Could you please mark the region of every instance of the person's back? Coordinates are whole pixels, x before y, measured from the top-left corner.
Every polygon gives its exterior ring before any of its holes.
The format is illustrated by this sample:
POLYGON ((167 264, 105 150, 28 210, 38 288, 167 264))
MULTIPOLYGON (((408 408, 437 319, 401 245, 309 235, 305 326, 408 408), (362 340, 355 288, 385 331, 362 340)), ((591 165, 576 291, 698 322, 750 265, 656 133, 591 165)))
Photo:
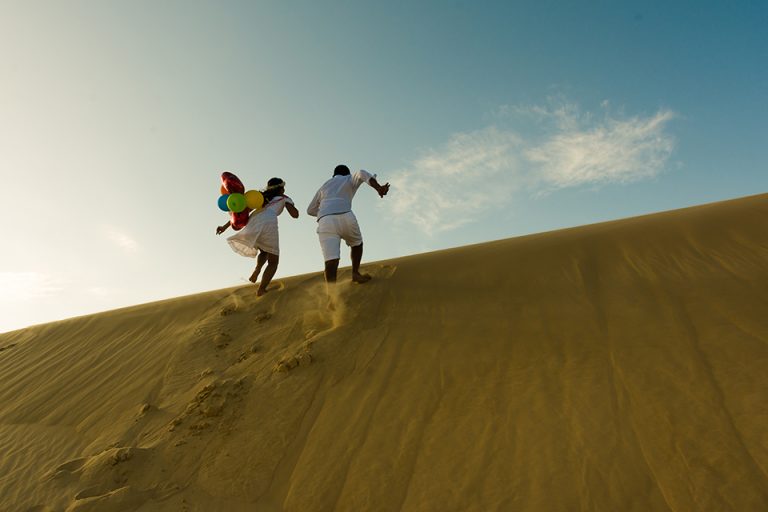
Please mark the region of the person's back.
POLYGON ((277 195, 264 204, 261 210, 254 213, 262 217, 277 218, 283 211, 286 204, 293 204, 292 199, 285 195, 277 195))
POLYGON ((364 170, 359 170, 352 174, 344 175, 339 174, 334 176, 322 185, 307 210, 309 215, 315 216, 319 219, 327 215, 335 215, 345 213, 351 211, 352 199, 361 185, 368 182, 374 176, 364 170))

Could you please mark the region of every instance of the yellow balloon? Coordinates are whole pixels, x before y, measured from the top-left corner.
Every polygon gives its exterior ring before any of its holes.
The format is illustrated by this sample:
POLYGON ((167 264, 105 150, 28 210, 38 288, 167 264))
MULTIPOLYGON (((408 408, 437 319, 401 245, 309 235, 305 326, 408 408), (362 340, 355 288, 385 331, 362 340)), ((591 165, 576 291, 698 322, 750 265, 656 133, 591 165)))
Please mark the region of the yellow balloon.
POLYGON ((245 193, 245 198, 248 208, 255 210, 259 209, 263 206, 264 198, 261 192, 257 190, 250 190, 245 193))

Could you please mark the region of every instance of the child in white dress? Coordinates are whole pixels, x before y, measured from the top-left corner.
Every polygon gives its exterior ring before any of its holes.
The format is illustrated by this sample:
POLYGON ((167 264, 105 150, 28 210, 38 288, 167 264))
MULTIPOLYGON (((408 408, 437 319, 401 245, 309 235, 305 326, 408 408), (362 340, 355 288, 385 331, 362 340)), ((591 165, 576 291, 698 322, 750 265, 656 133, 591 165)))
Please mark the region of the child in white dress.
MULTIPOLYGON (((285 182, 279 178, 271 178, 268 183, 268 187, 263 191, 264 201, 263 207, 250 213, 247 225, 227 240, 232 249, 239 254, 248 257, 255 257, 257 261, 256 267, 249 280, 255 284, 263 266, 268 263, 256 295, 260 296, 267 292, 267 288, 276 272, 279 261, 279 235, 277 218, 285 208, 293 218, 298 218, 299 214, 292 200, 284 194, 285 182)), ((230 225, 229 221, 225 225, 217 227, 216 233, 221 235, 230 225)))

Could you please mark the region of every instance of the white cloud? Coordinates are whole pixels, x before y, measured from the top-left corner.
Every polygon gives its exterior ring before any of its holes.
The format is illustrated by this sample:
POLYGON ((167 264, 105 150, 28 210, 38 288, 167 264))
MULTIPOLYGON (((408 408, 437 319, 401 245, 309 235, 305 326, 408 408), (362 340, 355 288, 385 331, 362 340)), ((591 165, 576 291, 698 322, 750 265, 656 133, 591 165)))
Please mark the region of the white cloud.
POLYGON ((632 182, 656 176, 664 167, 674 148, 674 140, 663 132, 664 125, 675 116, 669 111, 661 111, 648 118, 615 119, 607 117, 597 123, 572 113, 558 115, 558 125, 562 128, 541 144, 526 149, 523 154, 530 163, 540 182, 544 187, 559 188, 588 184, 632 182))
POLYGON ((664 132, 665 125, 675 116, 670 110, 662 110, 649 117, 625 117, 609 113, 610 102, 605 100, 600 104, 604 114, 599 117, 590 112, 582 112, 578 105, 558 100, 550 106, 502 106, 496 114, 500 125, 511 118, 528 123, 525 137, 519 130, 504 129, 494 125, 474 132, 454 134, 442 147, 429 150, 405 168, 394 173, 391 182, 397 192, 388 204, 396 217, 414 224, 428 235, 449 230, 474 221, 484 212, 502 207, 510 201, 514 192, 520 189, 536 194, 552 190, 588 184, 625 183, 654 177, 662 171, 674 148, 674 140, 664 132))
POLYGON ((106 230, 106 236, 108 239, 119 247, 129 252, 136 252, 139 248, 139 244, 130 236, 120 231, 113 227, 108 227, 106 230))
POLYGON ((52 277, 42 273, 21 271, 17 272, 3 271, 0 274, 0 302, 19 302, 35 300, 52 296, 62 290, 61 285, 52 277))
POLYGON ((443 147, 427 152, 404 170, 394 173, 391 180, 392 186, 403 192, 392 195, 391 207, 396 216, 407 219, 429 234, 452 229, 472 221, 478 213, 487 210, 495 202, 503 200, 516 187, 520 141, 517 135, 490 127, 474 132, 454 135, 443 147))

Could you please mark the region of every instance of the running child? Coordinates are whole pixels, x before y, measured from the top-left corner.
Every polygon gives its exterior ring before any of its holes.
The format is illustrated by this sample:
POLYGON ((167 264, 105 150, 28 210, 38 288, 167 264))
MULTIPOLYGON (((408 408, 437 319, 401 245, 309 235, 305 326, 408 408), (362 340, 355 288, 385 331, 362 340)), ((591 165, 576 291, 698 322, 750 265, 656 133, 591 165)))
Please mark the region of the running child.
MULTIPOLYGON (((298 218, 299 213, 291 199, 285 195, 285 182, 279 178, 273 178, 268 181, 268 187, 262 192, 264 197, 264 204, 262 208, 251 212, 246 226, 227 240, 232 249, 242 256, 256 258, 257 266, 248 280, 255 284, 265 263, 267 265, 256 295, 261 296, 268 291, 268 287, 277 269, 279 261, 279 246, 278 217, 286 208, 291 217, 298 218)), ((232 224, 228 222, 216 228, 216 235, 222 234, 232 224)))

